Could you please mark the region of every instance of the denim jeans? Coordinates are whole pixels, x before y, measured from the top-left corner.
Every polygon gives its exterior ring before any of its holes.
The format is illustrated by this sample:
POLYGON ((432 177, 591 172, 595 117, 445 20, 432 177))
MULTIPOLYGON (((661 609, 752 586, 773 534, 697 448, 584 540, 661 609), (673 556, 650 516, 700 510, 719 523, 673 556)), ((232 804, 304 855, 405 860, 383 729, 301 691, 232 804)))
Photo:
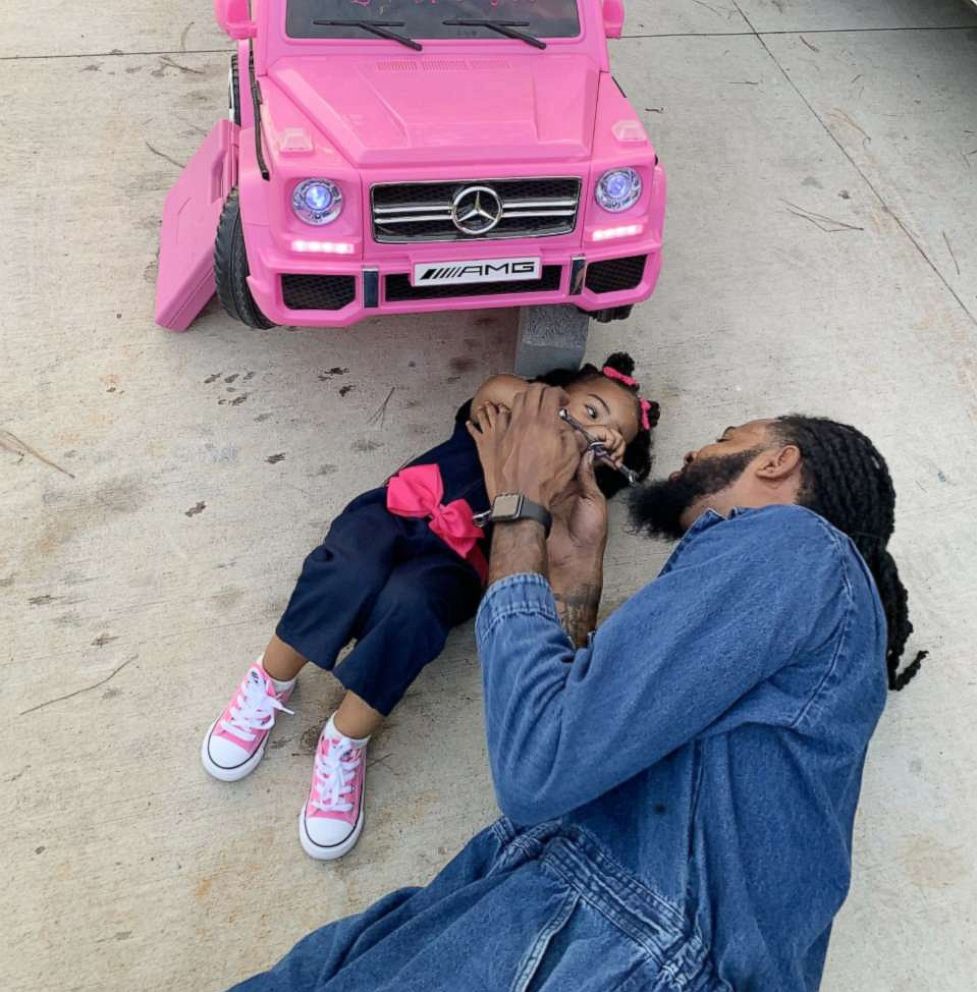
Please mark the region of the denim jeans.
POLYGON ((394 892, 363 913, 326 926, 306 937, 276 967, 235 987, 234 992, 518 992, 720 992, 728 989, 713 976, 702 938, 688 930, 680 908, 667 904, 605 855, 596 841, 580 829, 548 824, 522 831, 503 818, 473 839, 428 887, 394 892))
POLYGON ((886 699, 886 622, 871 573, 850 540, 814 513, 795 505, 734 512, 728 520, 708 510, 687 533, 658 577, 613 613, 583 650, 575 650, 560 627, 550 589, 541 576, 514 575, 492 586, 480 607, 476 630, 483 669, 488 749, 499 804, 506 815, 525 826, 552 819, 586 829, 615 860, 680 911, 706 943, 718 976, 738 992, 812 992, 818 987, 833 918, 846 896, 850 877, 852 831, 866 749, 886 699))

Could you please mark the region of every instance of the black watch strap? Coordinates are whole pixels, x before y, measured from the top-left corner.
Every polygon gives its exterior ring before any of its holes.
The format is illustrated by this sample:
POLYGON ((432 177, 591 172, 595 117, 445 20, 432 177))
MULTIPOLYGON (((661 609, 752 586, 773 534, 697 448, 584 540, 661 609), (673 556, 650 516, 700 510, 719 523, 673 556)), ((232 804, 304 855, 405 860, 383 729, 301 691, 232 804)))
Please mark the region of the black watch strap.
POLYGON ((520 494, 514 493, 503 493, 496 496, 487 519, 493 523, 514 522, 525 519, 535 520, 543 526, 548 538, 552 524, 552 516, 546 508, 520 494))

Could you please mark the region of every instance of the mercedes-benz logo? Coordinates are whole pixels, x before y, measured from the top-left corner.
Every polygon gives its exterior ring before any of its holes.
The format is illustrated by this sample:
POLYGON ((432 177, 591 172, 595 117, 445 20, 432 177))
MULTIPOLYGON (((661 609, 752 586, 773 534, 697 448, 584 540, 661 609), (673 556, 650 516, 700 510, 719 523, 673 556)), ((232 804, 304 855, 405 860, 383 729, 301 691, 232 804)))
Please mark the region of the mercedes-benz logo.
POLYGON ((503 208, 501 199, 494 190, 486 186, 471 186, 460 190, 454 197, 452 202, 451 219, 455 227, 461 232, 471 235, 482 235, 492 230, 502 218, 503 208))

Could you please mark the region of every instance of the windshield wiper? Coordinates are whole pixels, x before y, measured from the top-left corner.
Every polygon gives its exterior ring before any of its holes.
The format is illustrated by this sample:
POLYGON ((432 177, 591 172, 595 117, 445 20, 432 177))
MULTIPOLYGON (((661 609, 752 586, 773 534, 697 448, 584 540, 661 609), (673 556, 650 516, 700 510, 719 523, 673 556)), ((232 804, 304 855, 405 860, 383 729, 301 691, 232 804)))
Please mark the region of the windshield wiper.
POLYGON ((485 19, 449 19, 441 22, 446 26, 485 27, 507 37, 523 41, 539 49, 545 49, 547 44, 530 34, 513 29, 530 26, 530 21, 516 21, 485 19))
POLYGON ((402 21, 371 21, 354 19, 350 20, 340 19, 329 19, 327 20, 313 20, 313 26, 331 26, 356 27, 381 37, 398 42, 414 50, 419 51, 423 50, 423 46, 411 38, 385 29, 387 28, 405 26, 406 22, 402 21))

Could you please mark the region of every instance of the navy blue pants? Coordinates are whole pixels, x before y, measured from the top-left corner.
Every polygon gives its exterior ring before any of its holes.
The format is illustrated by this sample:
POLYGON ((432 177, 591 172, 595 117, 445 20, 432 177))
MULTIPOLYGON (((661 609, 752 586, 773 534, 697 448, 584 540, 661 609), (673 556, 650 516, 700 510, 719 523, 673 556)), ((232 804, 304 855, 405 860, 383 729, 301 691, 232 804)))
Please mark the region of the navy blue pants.
POLYGON ((386 491, 380 488, 356 498, 333 523, 323 543, 306 558, 296 587, 275 632, 279 638, 322 669, 333 670, 339 652, 354 638, 357 644, 334 672, 342 684, 384 715, 388 715, 426 664, 441 654, 449 631, 475 615, 483 590, 477 571, 431 531, 427 520, 397 517, 386 510, 386 491))

